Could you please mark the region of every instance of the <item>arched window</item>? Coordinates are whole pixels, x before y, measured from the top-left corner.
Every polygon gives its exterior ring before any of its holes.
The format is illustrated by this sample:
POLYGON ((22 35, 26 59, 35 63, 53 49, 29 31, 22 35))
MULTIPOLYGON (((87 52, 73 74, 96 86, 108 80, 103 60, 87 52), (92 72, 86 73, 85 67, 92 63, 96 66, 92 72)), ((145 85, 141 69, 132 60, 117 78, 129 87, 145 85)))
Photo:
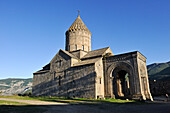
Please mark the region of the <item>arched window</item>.
POLYGON ((77 50, 77 45, 75 45, 75 50, 77 50))
POLYGON ((84 50, 84 45, 82 45, 82 50, 84 50))

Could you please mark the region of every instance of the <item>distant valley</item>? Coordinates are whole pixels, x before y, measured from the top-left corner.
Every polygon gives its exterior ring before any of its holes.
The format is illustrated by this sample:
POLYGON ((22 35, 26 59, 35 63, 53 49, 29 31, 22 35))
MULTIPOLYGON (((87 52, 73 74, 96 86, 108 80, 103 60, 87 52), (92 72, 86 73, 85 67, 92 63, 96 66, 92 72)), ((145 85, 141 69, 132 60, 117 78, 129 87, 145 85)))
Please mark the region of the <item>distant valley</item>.
POLYGON ((32 90, 32 78, 26 79, 19 79, 13 78, 10 78, 6 79, 1 79, 0 82, 0 95, 7 95, 22 94, 28 92, 32 90))

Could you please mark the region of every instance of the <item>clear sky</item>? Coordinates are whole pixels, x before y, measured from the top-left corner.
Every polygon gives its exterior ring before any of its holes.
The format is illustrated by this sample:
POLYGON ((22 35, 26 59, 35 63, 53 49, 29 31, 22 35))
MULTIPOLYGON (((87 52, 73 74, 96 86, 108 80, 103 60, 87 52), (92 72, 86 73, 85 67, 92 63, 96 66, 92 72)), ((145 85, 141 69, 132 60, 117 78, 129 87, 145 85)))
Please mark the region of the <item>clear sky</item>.
POLYGON ((92 34, 92 50, 106 47, 110 47, 114 54, 119 54, 134 51, 139 51, 147 57, 147 64, 163 62, 167 62, 170 61, 170 0, 0 0, 0 79, 7 78, 31 78, 33 72, 39 70, 51 60, 60 49, 65 49, 65 32, 71 25, 77 17, 77 10, 80 10, 80 16, 92 34))

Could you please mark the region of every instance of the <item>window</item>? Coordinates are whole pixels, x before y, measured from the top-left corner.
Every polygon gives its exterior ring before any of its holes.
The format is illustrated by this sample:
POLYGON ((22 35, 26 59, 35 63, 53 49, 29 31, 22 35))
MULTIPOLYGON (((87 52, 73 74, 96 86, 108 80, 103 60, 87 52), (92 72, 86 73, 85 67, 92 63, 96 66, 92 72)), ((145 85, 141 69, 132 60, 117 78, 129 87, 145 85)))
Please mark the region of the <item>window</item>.
POLYGON ((77 50, 77 45, 75 45, 75 50, 77 50))
POLYGON ((88 47, 88 51, 91 51, 89 49, 89 45, 88 47))
POLYGON ((56 72, 54 70, 53 76, 54 81, 55 80, 56 72))
POLYGON ((99 82, 100 82, 101 85, 101 77, 99 82))
POLYGON ((68 51, 70 51, 70 45, 68 45, 68 51))
POLYGON ((84 45, 82 45, 82 50, 84 50, 84 45))
POLYGON ((59 76, 59 87, 61 84, 61 76, 59 76))
POLYGON ((66 71, 64 71, 64 78, 66 78, 66 71))
POLYGON ((61 59, 59 62, 59 66, 61 66, 61 59))

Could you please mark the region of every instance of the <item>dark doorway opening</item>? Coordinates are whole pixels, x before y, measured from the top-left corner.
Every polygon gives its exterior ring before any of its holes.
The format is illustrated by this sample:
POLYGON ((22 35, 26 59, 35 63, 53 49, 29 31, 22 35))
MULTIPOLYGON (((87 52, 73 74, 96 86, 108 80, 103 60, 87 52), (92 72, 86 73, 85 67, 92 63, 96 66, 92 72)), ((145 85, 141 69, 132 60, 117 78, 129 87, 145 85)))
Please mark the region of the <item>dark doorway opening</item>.
POLYGON ((129 77, 129 73, 124 70, 119 70, 121 71, 118 71, 114 77, 113 82, 113 92, 116 98, 128 98, 130 94, 130 90, 129 77))

